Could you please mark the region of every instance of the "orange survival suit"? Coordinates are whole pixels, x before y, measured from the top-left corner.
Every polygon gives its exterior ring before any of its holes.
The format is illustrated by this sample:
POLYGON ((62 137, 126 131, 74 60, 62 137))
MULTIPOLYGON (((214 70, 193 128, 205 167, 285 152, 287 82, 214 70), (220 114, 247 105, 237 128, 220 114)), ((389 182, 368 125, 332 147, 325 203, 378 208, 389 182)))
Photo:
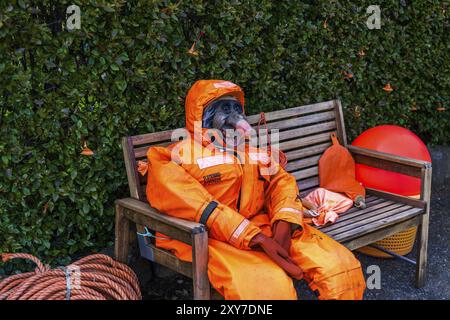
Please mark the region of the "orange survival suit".
MULTIPOLYGON (((153 147, 148 150, 148 181, 146 193, 151 205, 166 214, 188 220, 205 223, 209 233, 209 251, 208 274, 212 286, 227 299, 296 299, 297 295, 291 278, 263 252, 249 249, 249 241, 260 232, 270 237, 272 224, 278 220, 284 220, 299 228, 293 231, 290 252, 291 257, 303 271, 310 288, 318 294, 319 299, 362 299, 365 285, 360 263, 349 250, 311 226, 303 223, 301 202, 297 199, 298 189, 295 178, 279 166, 269 175, 267 159, 259 156, 265 152, 246 145, 245 150, 230 152, 219 144, 201 125, 203 111, 212 101, 224 96, 234 96, 244 105, 244 94, 240 87, 230 82, 221 80, 200 80, 195 83, 189 91, 185 101, 186 127, 191 137, 166 147, 153 147), (216 204, 211 212, 211 203, 216 204), (205 222, 205 211, 209 216, 205 222)), ((156 245, 172 252, 182 260, 192 261, 191 246, 175 240, 157 238, 156 245)))

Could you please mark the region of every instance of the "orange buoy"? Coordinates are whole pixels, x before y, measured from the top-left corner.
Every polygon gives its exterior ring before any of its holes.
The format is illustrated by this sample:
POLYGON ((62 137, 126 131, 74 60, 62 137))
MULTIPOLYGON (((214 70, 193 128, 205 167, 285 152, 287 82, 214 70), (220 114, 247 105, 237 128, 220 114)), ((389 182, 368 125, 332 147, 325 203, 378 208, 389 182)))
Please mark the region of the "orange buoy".
POLYGON ((391 86, 389 82, 383 87, 383 90, 387 92, 392 92, 393 90, 393 88, 391 86))

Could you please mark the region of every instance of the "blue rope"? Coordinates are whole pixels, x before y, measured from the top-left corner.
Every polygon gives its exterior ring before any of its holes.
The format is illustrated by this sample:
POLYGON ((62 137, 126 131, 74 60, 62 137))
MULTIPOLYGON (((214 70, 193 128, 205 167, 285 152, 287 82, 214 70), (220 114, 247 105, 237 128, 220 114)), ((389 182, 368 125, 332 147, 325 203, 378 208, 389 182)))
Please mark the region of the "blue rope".
POLYGON ((138 235, 145 237, 151 237, 156 239, 165 240, 170 240, 170 238, 164 237, 160 237, 155 235, 149 231, 147 227, 144 227, 145 233, 141 233, 137 232, 138 235))

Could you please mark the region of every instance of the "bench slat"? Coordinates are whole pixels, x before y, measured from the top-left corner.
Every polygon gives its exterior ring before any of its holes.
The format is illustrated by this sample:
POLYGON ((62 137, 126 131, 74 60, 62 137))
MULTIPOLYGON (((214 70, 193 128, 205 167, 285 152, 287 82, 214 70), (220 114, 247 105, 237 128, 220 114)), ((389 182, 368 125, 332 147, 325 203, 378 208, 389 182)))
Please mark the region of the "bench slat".
POLYGON ((268 130, 277 129, 281 131, 291 128, 295 128, 308 125, 314 124, 331 120, 335 120, 335 111, 328 111, 326 112, 304 116, 302 117, 292 118, 284 120, 272 122, 267 124, 268 130))
POLYGON ((412 208, 411 206, 405 206, 404 204, 394 203, 390 202, 387 206, 384 201, 376 206, 378 208, 375 208, 357 216, 353 215, 349 218, 340 222, 340 224, 334 223, 328 226, 326 226, 321 230, 330 234, 336 234, 350 229, 355 227, 355 226, 364 224, 371 220, 369 218, 377 219, 381 215, 387 212, 392 212, 397 209, 401 211, 406 210, 412 208))
POLYGON ((399 232, 407 230, 411 228, 420 224, 421 217, 420 215, 416 215, 411 218, 405 220, 398 223, 394 223, 388 226, 384 227, 372 232, 367 232, 359 235, 355 237, 349 237, 346 241, 340 242, 345 246, 352 251, 375 242, 379 240, 384 239, 399 232))
MULTIPOLYGON (((285 141, 291 139, 307 136, 311 136, 311 135, 325 132, 329 132, 336 129, 336 121, 330 121, 324 123, 311 125, 304 127, 289 129, 285 131, 279 132, 278 136, 279 138, 279 142, 285 141)), ((263 141, 267 140, 266 133, 265 129, 260 129, 261 133, 260 138, 263 141)), ((270 131, 269 133, 269 139, 270 137, 270 131)), ((256 132, 256 128, 255 129, 256 132)))
MULTIPOLYGON (((135 148, 134 151, 136 160, 141 160, 142 158, 146 158, 146 155, 149 148, 153 146, 145 146, 143 147, 135 148)), ((157 145, 157 146, 166 147, 173 143, 174 142, 168 141, 170 142, 165 142, 157 145)))
POLYGON ((336 229, 345 224, 348 223, 348 220, 352 219, 352 220, 360 216, 366 217, 369 213, 387 206, 394 204, 395 203, 391 201, 387 201, 384 199, 376 199, 370 202, 366 202, 367 207, 361 210, 360 208, 353 207, 349 210, 345 212, 340 214, 337 221, 331 225, 322 226, 319 228, 327 228, 327 231, 330 231, 336 229))
POLYGON ((304 148, 306 146, 308 146, 325 142, 328 142, 330 139, 330 132, 325 133, 317 134, 316 135, 304 137, 298 139, 292 140, 285 142, 283 142, 279 144, 279 148, 284 152, 288 150, 292 150, 304 148))
POLYGON ((296 159, 298 159, 305 158, 310 156, 319 154, 320 156, 328 147, 332 146, 330 142, 326 142, 328 143, 324 143, 316 145, 310 146, 300 149, 296 150, 292 150, 284 152, 289 162, 290 161, 296 159))
POLYGON ((292 172, 299 169, 308 167, 316 165, 317 166, 318 161, 321 156, 322 155, 318 155, 310 157, 299 160, 296 160, 288 162, 285 169, 288 172, 292 172))
POLYGON ((358 217, 354 223, 352 219, 347 221, 347 223, 334 230, 330 231, 326 228, 321 230, 331 236, 335 236, 338 234, 350 231, 357 228, 380 220, 413 208, 414 207, 398 204, 393 204, 387 207, 382 208, 368 214, 367 213, 367 217, 358 217))
MULTIPOLYGON (((331 110, 333 110, 334 106, 334 100, 330 101, 327 101, 319 103, 301 106, 287 109, 269 112, 265 113, 265 117, 267 122, 271 122, 272 121, 290 117, 296 117, 316 112, 321 112, 331 110)), ((250 124, 257 124, 260 118, 259 114, 248 116, 247 115, 247 119, 250 124)))
POLYGON ((133 146, 137 146, 141 145, 154 143, 166 141, 170 141, 172 133, 174 130, 172 129, 170 130, 169 130, 158 132, 144 134, 140 135, 132 136, 132 140, 133 146))
POLYGON ((317 166, 309 168, 300 170, 298 170, 290 173, 296 178, 296 180, 304 179, 316 176, 318 175, 318 168, 317 166))
POLYGON ((315 177, 310 178, 303 180, 296 181, 298 186, 300 191, 308 189, 311 189, 319 186, 319 180, 317 176, 315 177))
POLYGON ((404 211, 398 213, 394 215, 363 225, 349 231, 332 236, 336 241, 340 242, 349 241, 353 239, 357 238, 363 235, 374 232, 381 229, 388 227, 388 226, 397 224, 401 222, 412 218, 422 213, 424 209, 416 208, 411 208, 411 209, 404 211))

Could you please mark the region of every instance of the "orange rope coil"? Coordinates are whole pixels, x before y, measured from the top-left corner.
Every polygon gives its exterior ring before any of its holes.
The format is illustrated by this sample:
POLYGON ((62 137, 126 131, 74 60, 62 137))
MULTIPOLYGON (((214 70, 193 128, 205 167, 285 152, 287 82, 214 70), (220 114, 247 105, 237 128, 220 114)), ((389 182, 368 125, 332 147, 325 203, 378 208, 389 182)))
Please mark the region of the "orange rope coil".
POLYGON ((13 275, 0 281, 0 300, 142 300, 137 276, 128 266, 114 260, 108 256, 101 254, 96 254, 85 257, 64 268, 51 269, 48 265, 44 265, 38 258, 28 254, 7 254, 0 254, 3 262, 19 258, 31 260, 37 265, 36 271, 13 275))

